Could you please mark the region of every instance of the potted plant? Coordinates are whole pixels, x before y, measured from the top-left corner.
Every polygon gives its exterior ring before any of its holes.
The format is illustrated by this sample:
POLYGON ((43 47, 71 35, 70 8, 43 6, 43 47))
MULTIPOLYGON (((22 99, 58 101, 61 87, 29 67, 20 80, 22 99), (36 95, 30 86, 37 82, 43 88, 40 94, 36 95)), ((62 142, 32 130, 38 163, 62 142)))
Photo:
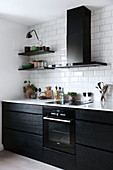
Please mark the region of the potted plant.
POLYGON ((33 59, 35 60, 33 60, 34 66, 36 69, 38 66, 38 60, 33 59))
POLYGON ((36 94, 34 93, 37 92, 37 89, 33 83, 32 85, 30 81, 25 81, 27 80, 24 81, 25 87, 24 85, 23 90, 24 94, 25 92, 26 98, 31 98, 31 94, 32 95, 36 94))
POLYGON ((68 95, 71 96, 71 101, 75 101, 75 96, 76 98, 77 94, 76 92, 68 92, 67 96, 68 95))

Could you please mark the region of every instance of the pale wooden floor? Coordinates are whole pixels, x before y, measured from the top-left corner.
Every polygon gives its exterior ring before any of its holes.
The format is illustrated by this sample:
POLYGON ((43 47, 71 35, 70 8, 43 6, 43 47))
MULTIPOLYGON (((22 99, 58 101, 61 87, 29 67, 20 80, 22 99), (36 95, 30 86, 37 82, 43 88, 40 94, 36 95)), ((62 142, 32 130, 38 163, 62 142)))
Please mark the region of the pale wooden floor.
POLYGON ((29 158, 15 154, 11 152, 5 151, 0 151, 0 170, 61 170, 61 169, 54 167, 44 163, 39 162, 29 158))

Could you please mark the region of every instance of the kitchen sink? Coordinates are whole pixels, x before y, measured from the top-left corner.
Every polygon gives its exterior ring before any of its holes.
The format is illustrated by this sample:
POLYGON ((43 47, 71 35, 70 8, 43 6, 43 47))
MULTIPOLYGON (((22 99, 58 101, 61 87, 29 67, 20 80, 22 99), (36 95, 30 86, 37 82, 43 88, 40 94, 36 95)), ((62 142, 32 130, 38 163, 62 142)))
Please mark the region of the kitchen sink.
POLYGON ((75 105, 80 106, 78 105, 83 105, 88 104, 93 102, 91 101, 85 101, 77 100, 73 102, 69 100, 57 100, 59 101, 55 101, 45 102, 48 104, 52 104, 65 105, 75 105))

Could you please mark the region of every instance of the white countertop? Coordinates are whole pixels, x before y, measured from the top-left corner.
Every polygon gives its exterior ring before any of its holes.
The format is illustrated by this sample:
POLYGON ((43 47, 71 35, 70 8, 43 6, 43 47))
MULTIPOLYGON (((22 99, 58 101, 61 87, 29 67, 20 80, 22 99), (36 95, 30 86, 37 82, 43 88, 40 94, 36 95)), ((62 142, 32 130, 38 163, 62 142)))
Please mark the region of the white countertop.
POLYGON ((109 111, 113 111, 113 104, 110 102, 106 102, 104 103, 100 102, 96 102, 88 104, 81 105, 77 106, 79 105, 69 105, 53 104, 49 104, 45 102, 53 101, 54 99, 43 100, 35 99, 23 99, 21 100, 2 100, 5 102, 20 103, 28 104, 43 105, 52 106, 63 107, 74 108, 85 109, 96 110, 109 111))

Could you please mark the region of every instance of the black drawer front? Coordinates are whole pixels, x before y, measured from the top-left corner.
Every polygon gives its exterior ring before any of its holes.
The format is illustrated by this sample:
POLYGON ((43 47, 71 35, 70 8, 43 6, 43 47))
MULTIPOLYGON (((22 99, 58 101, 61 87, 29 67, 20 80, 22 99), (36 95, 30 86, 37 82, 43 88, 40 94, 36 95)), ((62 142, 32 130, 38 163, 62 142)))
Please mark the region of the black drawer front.
POLYGON ((5 128, 6 127, 12 129, 19 130, 27 132, 29 132, 42 135, 43 132, 42 127, 42 115, 31 114, 30 112, 30 114, 21 112, 17 112, 5 111, 3 115, 3 120, 4 120, 3 124, 5 128))
POLYGON ((113 170, 113 153, 103 151, 99 150, 86 147, 80 145, 76 145, 76 170, 113 170))
POLYGON ((31 113, 42 114, 42 106, 36 105, 27 104, 23 104, 13 103, 3 102, 3 109, 6 110, 14 111, 23 112, 31 113))
POLYGON ((41 136, 25 133, 12 130, 4 129, 3 132, 3 144, 5 149, 8 150, 24 155, 32 158, 42 160, 42 142, 43 140, 41 136))
POLYGON ((107 150, 112 151, 113 151, 113 125, 109 125, 105 124, 94 123, 82 121, 77 120, 76 123, 76 143, 80 143, 81 144, 90 146, 98 148, 107 150))
POLYGON ((44 162, 48 163, 52 165, 57 166, 66 170, 75 170, 75 157, 74 155, 68 154, 62 152, 56 151, 51 149, 43 148, 43 158, 44 162))
POLYGON ((89 121, 100 122, 109 124, 113 124, 113 112, 103 111, 92 110, 88 110, 84 109, 86 110, 78 109, 76 112, 76 119, 85 120, 89 121))

